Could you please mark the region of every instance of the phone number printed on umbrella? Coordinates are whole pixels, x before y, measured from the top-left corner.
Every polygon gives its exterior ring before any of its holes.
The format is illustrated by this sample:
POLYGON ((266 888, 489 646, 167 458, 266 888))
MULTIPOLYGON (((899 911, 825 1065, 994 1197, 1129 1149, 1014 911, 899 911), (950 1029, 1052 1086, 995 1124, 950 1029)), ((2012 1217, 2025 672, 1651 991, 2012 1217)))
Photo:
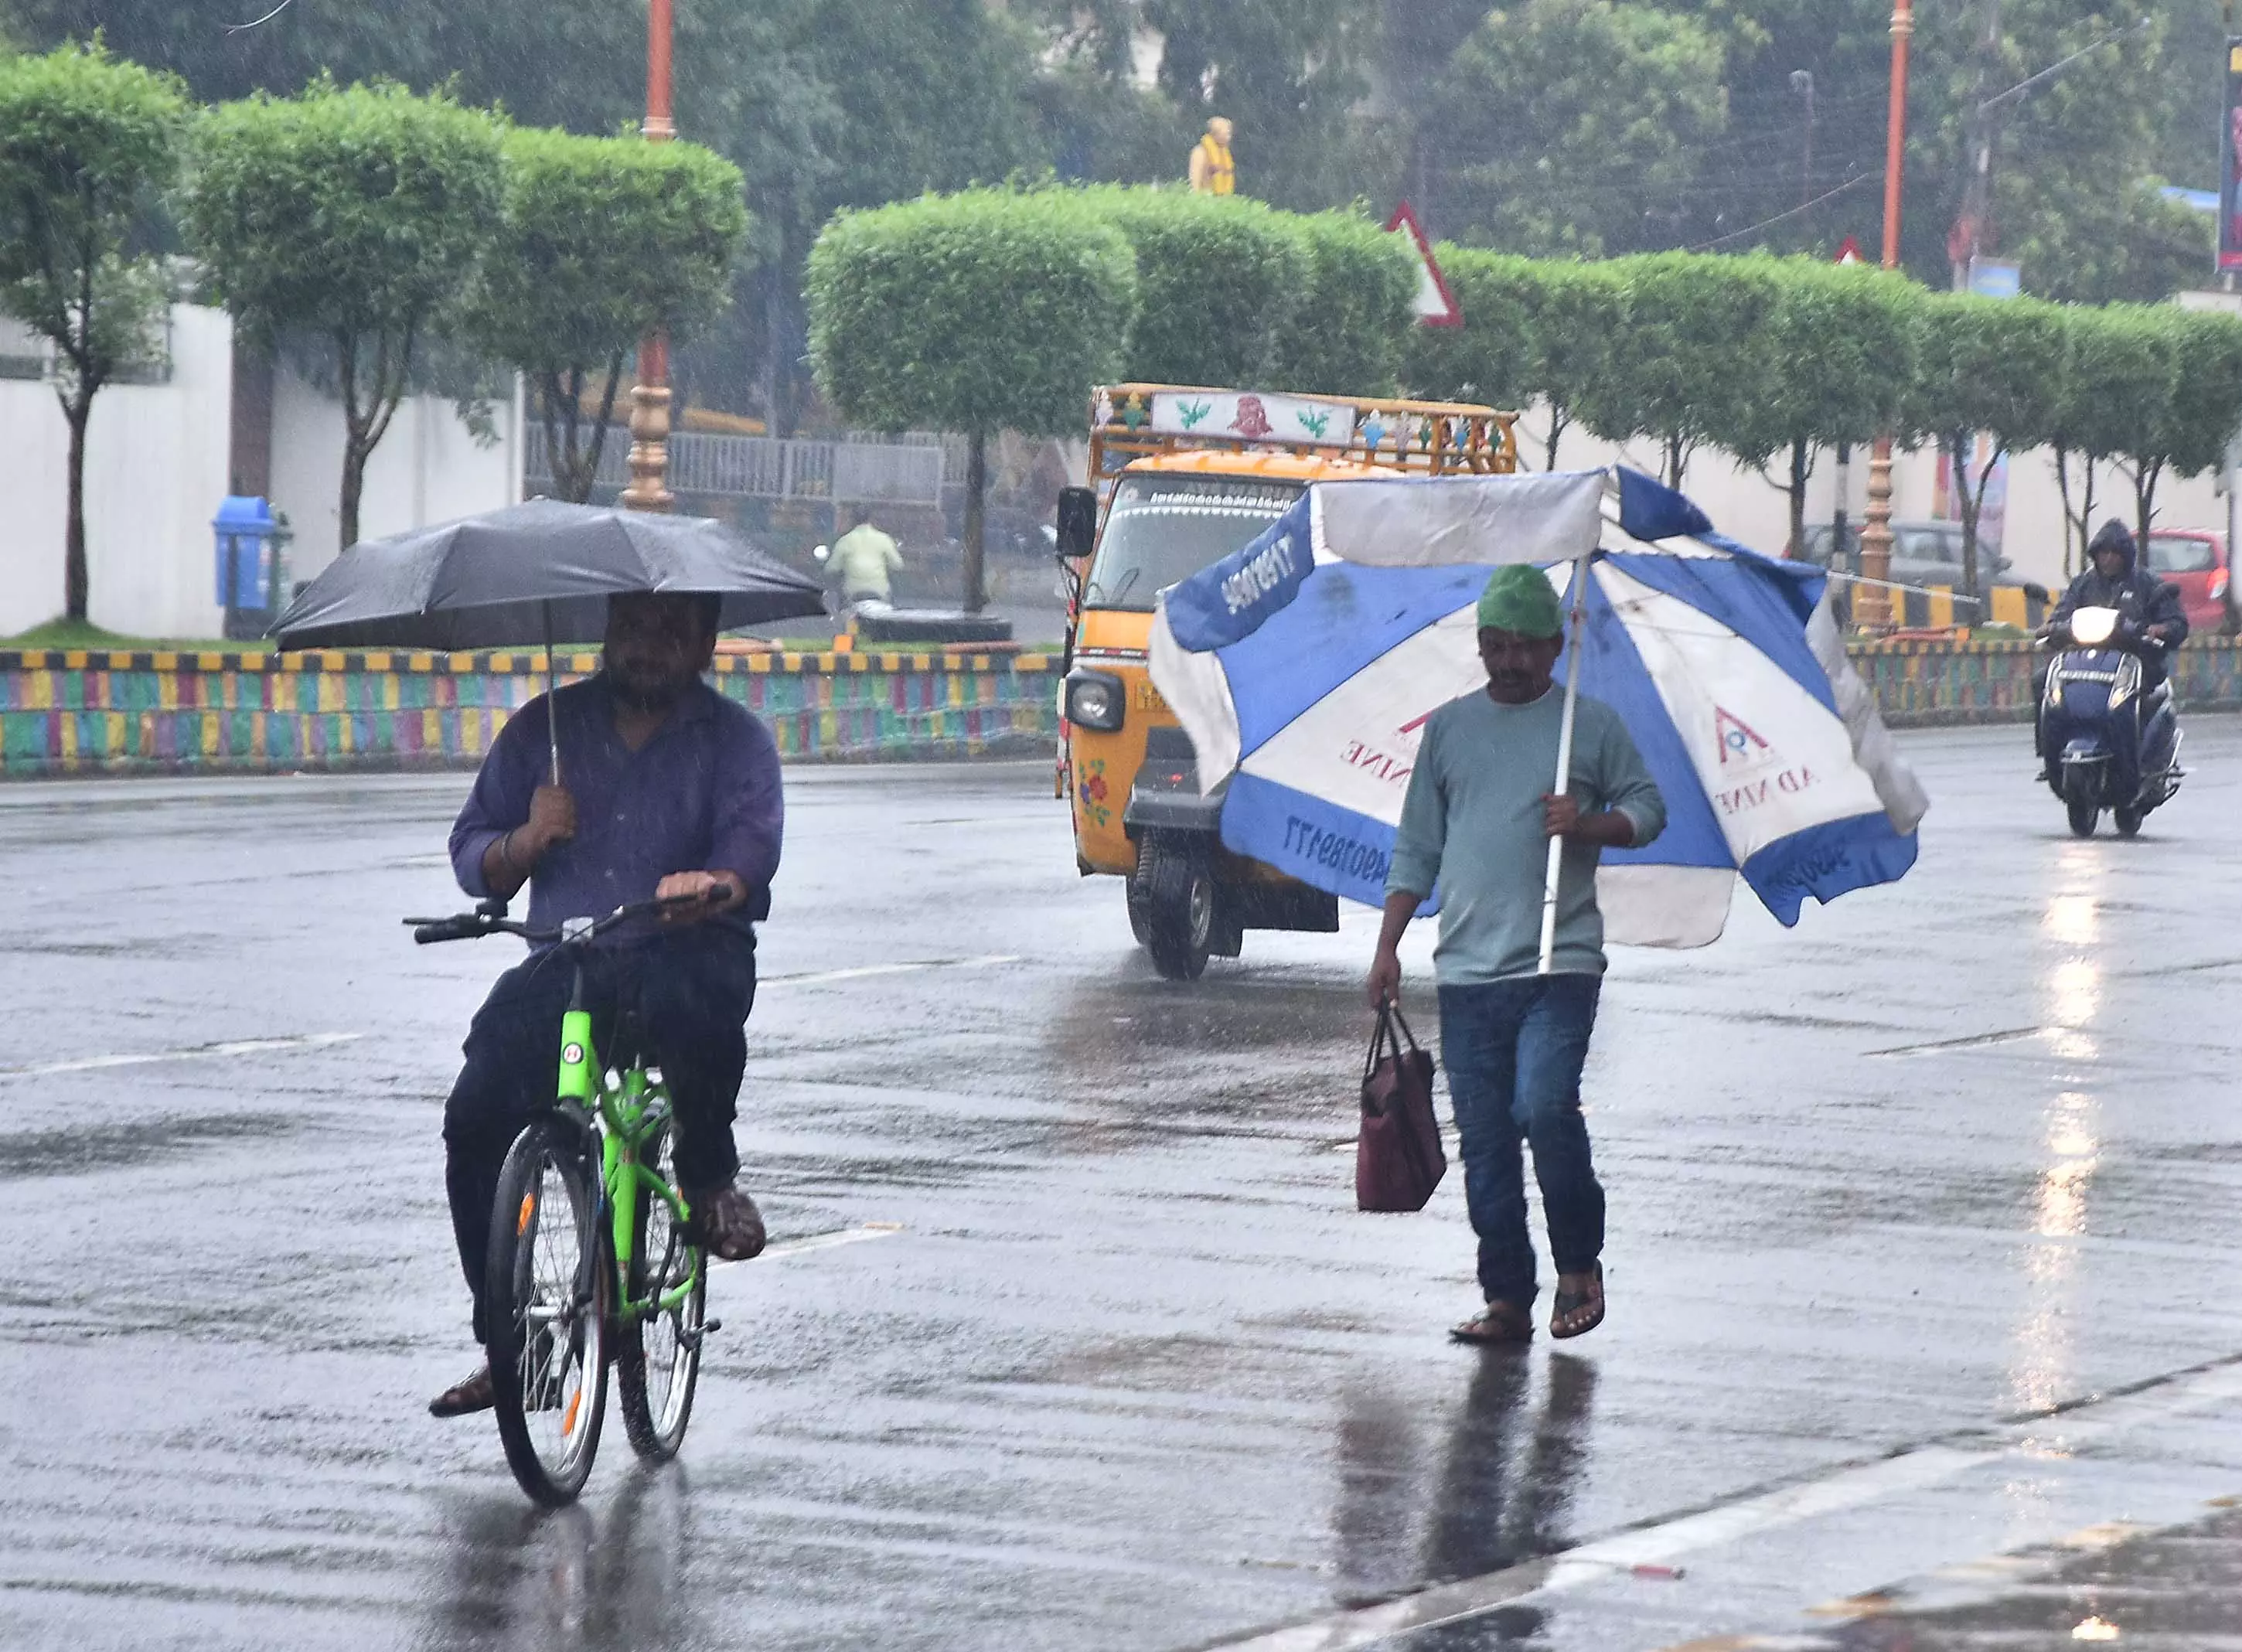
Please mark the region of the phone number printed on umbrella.
POLYGON ((1234 614, 1251 606, 1292 574, 1295 565, 1292 536, 1288 534, 1275 541, 1223 581, 1222 588, 1228 610, 1234 614))
POLYGON ((1295 816, 1286 817, 1285 850, 1346 877, 1376 881, 1382 884, 1390 870, 1390 854, 1356 838, 1318 828, 1313 823, 1295 816))

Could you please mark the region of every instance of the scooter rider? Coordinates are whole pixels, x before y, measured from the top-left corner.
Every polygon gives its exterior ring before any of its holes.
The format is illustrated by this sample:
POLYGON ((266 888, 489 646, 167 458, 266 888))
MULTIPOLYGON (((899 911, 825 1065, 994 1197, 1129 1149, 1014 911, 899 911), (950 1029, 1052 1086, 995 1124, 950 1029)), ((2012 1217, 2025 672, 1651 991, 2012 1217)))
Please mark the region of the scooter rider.
POLYGON ((2089 547, 2090 567, 2075 578, 2048 621, 2047 634, 2062 633, 2076 609, 2089 607, 2110 608, 2119 612, 2119 636, 2137 638, 2158 645, 2140 649, 2144 690, 2152 690, 2165 680, 2165 653, 2184 641, 2190 631, 2177 588, 2138 567, 2134 537, 2122 522, 2112 517, 2099 528, 2089 547))

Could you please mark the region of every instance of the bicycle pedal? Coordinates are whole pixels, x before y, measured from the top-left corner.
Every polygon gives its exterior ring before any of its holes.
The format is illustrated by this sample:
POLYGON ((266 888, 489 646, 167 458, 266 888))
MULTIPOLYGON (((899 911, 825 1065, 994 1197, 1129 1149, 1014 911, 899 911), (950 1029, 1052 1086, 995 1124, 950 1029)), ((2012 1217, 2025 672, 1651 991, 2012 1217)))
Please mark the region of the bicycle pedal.
POLYGON ((681 1342, 697 1352, 704 1340, 711 1333, 722 1329, 722 1320, 708 1320, 699 1327, 680 1334, 681 1342))

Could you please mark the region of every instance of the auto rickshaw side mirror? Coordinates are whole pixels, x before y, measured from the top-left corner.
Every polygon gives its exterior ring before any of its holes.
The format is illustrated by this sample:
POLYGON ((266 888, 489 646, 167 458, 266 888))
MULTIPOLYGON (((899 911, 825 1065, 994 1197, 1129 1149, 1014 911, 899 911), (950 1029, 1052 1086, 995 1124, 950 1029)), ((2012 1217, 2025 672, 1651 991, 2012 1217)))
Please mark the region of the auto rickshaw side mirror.
POLYGON ((1057 498, 1055 554, 1064 561, 1089 557, 1095 547, 1098 505, 1096 490, 1086 487, 1068 486, 1061 489, 1057 498))

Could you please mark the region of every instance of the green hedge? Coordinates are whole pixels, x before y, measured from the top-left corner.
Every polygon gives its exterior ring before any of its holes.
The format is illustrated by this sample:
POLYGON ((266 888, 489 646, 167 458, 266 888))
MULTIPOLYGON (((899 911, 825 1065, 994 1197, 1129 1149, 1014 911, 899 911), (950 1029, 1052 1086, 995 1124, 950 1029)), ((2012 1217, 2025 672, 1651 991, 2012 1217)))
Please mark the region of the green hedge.
POLYGON ((1281 218, 1297 233, 1309 258, 1310 282, 1277 338, 1267 382, 1279 389, 1337 394, 1392 395, 1397 387, 1403 349, 1412 332, 1456 331, 1417 327, 1413 308, 1418 280, 1418 264, 1406 239, 1356 214, 1333 212, 1281 218))
POLYGON ((1312 288, 1314 264, 1294 217, 1243 198, 1197 195, 1175 188, 1096 186, 1048 193, 1073 200, 1124 234, 1135 252, 1140 296, 1136 325, 1125 357, 1124 377, 1132 380, 1211 386, 1274 386, 1269 376, 1293 316, 1312 288))
POLYGON ((808 263, 811 356, 820 385, 844 417, 878 428, 936 427, 976 433, 1011 427, 1037 434, 1075 433, 1082 428, 1091 386, 1119 374, 1138 306, 1138 265, 1126 238, 1073 192, 987 190, 839 213, 821 233, 808 263))

